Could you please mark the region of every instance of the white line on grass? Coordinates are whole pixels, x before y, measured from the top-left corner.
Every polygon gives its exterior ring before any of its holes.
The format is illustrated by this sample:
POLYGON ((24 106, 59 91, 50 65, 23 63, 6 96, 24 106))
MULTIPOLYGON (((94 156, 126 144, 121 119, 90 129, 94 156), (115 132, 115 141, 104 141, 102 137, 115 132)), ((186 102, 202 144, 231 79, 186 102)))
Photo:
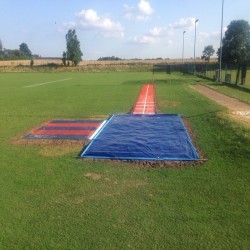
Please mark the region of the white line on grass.
POLYGON ((73 79, 71 78, 67 78, 65 79, 64 79, 53 81, 40 83, 32 85, 25 86, 22 88, 29 88, 43 85, 53 83, 65 81, 73 79))

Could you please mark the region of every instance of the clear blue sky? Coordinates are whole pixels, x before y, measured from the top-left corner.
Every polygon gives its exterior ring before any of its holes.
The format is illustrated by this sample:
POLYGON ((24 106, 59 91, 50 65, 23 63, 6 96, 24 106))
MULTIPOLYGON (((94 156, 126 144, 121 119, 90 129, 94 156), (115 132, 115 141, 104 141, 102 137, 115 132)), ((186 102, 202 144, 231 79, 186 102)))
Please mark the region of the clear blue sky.
MULTIPOLYGON (((66 47, 65 36, 69 28, 75 28, 84 54, 83 59, 97 59, 103 56, 117 56, 123 58, 182 58, 183 31, 185 30, 185 58, 193 57, 194 43, 194 20, 199 19, 197 26, 197 36, 196 55, 200 56, 205 46, 212 44, 217 51, 220 42, 221 8, 222 0, 105 0, 12 0, 0 0, 0 38, 5 49, 17 49, 22 42, 26 42, 32 52, 44 56, 61 56, 66 47)), ((244 19, 250 23, 250 0, 224 0, 224 31, 231 20, 244 19)))

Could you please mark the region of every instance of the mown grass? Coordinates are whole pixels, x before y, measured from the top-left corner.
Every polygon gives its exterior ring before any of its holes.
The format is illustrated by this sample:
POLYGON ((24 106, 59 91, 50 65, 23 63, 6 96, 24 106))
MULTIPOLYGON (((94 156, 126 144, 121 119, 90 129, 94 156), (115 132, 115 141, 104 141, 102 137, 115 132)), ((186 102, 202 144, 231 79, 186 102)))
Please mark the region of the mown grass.
POLYGON ((201 80, 188 76, 157 74, 156 90, 159 107, 162 112, 182 114, 186 116, 196 136, 196 143, 203 151, 208 160, 203 166, 178 169, 153 169, 141 168, 132 164, 79 160, 75 158, 81 149, 65 150, 65 154, 53 154, 54 146, 30 146, 10 144, 10 140, 37 125, 54 118, 74 118, 107 116, 113 113, 126 113, 133 105, 139 93, 142 83, 152 78, 151 73, 100 73, 96 74, 68 73, 8 73, 0 75, 0 148, 1 152, 0 177, 0 248, 5 249, 131 249, 249 249, 249 243, 249 128, 229 119, 225 113, 225 109, 204 97, 189 86, 201 80), (68 78, 73 78, 67 81, 48 84, 31 88, 23 88, 24 86, 68 78), (88 173, 98 173, 101 177, 96 180, 85 176, 88 173), (47 150, 53 152, 46 155, 47 150))

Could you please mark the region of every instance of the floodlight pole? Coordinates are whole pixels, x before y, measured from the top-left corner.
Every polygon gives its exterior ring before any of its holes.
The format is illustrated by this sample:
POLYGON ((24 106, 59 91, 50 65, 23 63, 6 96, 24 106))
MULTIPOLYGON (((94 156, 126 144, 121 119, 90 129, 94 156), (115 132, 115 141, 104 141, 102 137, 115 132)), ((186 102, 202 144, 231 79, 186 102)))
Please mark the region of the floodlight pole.
POLYGON ((194 45, 194 74, 195 76, 196 66, 195 68, 196 57, 195 53, 196 47, 196 24, 199 20, 200 19, 196 19, 195 22, 195 32, 194 45))
POLYGON ((183 43, 182 56, 182 65, 184 62, 184 35, 186 32, 187 31, 183 31, 183 43))
POLYGON ((221 23, 221 30, 220 45, 220 58, 219 73, 219 82, 222 82, 222 76, 221 78, 222 74, 222 37, 223 33, 222 35, 223 31, 223 19, 224 13, 223 15, 224 11, 224 0, 222 0, 222 8, 221 23))

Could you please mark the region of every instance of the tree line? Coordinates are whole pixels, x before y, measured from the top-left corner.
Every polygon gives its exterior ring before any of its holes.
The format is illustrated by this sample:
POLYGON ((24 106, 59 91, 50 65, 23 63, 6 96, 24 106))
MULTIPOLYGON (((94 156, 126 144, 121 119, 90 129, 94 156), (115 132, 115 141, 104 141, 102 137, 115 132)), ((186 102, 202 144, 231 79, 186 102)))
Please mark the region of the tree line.
POLYGON ((3 46, 1 39, 0 41, 0 60, 24 60, 28 59, 32 60, 32 53, 30 49, 29 49, 27 44, 25 43, 23 43, 19 45, 19 49, 9 50, 11 49, 4 49, 3 46))

